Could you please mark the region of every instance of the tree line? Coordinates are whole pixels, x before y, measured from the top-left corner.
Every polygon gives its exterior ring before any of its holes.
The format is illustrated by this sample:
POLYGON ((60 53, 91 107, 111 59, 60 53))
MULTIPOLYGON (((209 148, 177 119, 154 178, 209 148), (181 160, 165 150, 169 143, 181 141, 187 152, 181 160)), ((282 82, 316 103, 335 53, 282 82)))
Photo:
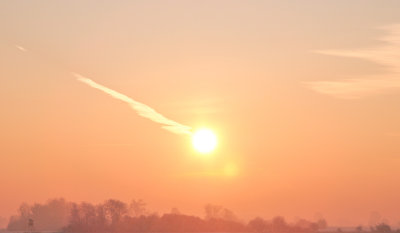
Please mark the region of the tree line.
POLYGON ((246 222, 242 221, 230 210, 221 206, 208 204, 204 208, 204 217, 192 216, 181 213, 177 208, 172 208, 169 213, 159 214, 149 211, 146 207, 146 203, 142 200, 132 200, 129 204, 112 198, 99 204, 93 204, 85 202, 79 203, 68 202, 63 199, 54 199, 42 204, 35 203, 34 205, 22 204, 18 210, 18 214, 10 218, 7 229, 11 231, 15 230, 26 231, 30 226, 36 231, 47 230, 69 232, 73 233, 80 232, 260 232, 267 233, 286 232, 311 233, 327 227, 326 220, 310 221, 301 219, 293 223, 289 223, 282 217, 278 217, 268 220, 258 217, 246 222), (27 225, 30 221, 32 226, 27 225))

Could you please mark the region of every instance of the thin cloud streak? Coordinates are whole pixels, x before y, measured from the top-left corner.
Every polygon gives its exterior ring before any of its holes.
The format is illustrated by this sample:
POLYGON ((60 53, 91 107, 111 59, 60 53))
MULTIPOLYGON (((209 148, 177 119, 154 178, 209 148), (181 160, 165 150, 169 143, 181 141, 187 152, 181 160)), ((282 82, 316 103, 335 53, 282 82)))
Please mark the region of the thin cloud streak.
POLYGON ((306 82, 305 85, 315 91, 324 94, 330 95, 339 98, 353 99, 362 98, 373 94, 377 94, 394 89, 400 88, 400 24, 381 27, 387 34, 378 39, 380 41, 385 43, 374 48, 366 49, 342 50, 330 50, 316 51, 317 53, 336 56, 347 57, 351 57, 363 59, 371 61, 381 65, 385 66, 387 72, 381 75, 373 75, 363 78, 352 78, 341 81, 322 81, 306 82))
POLYGON ((27 50, 27 49, 19 45, 15 45, 16 48, 23 52, 26 52, 27 50))
POLYGON ((88 78, 76 73, 71 74, 76 77, 78 81, 84 83, 93 88, 100 90, 116 99, 120 100, 129 104, 139 115, 143 117, 151 120, 162 125, 162 128, 174 133, 179 134, 187 134, 192 135, 191 127, 184 125, 172 120, 167 118, 150 107, 116 91, 99 84, 88 78))

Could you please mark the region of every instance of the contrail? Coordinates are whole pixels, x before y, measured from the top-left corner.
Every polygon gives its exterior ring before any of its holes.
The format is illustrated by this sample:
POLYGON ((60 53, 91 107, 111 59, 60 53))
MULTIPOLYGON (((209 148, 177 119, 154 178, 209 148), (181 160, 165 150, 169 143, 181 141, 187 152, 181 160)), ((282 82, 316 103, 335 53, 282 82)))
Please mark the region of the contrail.
POLYGON ((143 117, 151 120, 162 125, 162 128, 174 133, 179 134, 187 134, 192 135, 191 127, 184 125, 167 118, 150 107, 116 91, 99 84, 88 78, 76 73, 71 74, 76 77, 78 81, 82 82, 93 88, 100 90, 116 99, 123 101, 130 105, 139 115, 143 117))
POLYGON ((27 49, 19 45, 15 45, 16 48, 23 52, 26 52, 27 50, 27 49))
MULTIPOLYGON (((153 109, 147 105, 140 102, 136 101, 129 97, 116 91, 97 83, 92 80, 77 73, 71 72, 73 76, 77 77, 77 80, 86 84, 89 86, 102 91, 107 94, 128 104, 141 116, 151 120, 162 125, 162 128, 174 133, 179 134, 187 134, 191 135, 192 133, 190 126, 183 125, 177 122, 167 118, 153 109)), ((14 46, 19 50, 23 52, 29 51, 24 47, 16 44, 14 46)))

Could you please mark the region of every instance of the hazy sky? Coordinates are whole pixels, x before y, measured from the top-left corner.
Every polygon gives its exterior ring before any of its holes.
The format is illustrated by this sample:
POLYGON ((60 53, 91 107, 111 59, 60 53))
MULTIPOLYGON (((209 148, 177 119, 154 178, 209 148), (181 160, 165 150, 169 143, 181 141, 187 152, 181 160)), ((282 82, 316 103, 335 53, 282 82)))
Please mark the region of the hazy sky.
POLYGON ((99 202, 110 197, 128 201, 133 198, 144 198, 153 210, 166 211, 177 206, 183 213, 202 214, 203 204, 210 203, 224 205, 244 218, 281 215, 294 220, 297 216, 312 219, 321 213, 333 225, 367 224, 372 211, 377 211, 392 224, 399 225, 400 168, 400 25, 400 1, 337 1, 143 1, 4 1, 0 2, 0 159, 0 217, 14 213, 21 202, 43 201, 53 197, 64 197, 69 200, 99 202), (170 119, 195 128, 205 126, 215 130, 219 139, 218 149, 212 155, 202 156, 193 150, 189 137, 162 130, 158 124, 141 117, 127 105, 76 80, 70 72, 75 72, 150 106, 170 119))

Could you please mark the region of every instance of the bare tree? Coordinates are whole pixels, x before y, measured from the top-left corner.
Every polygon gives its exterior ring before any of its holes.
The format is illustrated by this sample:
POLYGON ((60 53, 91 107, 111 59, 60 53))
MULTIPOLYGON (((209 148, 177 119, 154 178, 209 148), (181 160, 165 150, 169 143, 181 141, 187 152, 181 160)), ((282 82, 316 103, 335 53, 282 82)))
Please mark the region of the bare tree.
POLYGON ((128 210, 127 205, 123 202, 118 200, 110 199, 104 203, 104 206, 106 214, 106 215, 111 221, 111 225, 114 225, 118 223, 121 219, 123 215, 127 214, 128 210))
POLYGON ((221 219, 231 221, 236 221, 237 219, 236 215, 230 210, 221 206, 217 205, 208 204, 204 207, 205 213, 205 218, 208 219, 221 219))
POLYGON ((135 217, 140 217, 138 216, 146 215, 147 213, 146 207, 146 203, 141 199, 137 200, 133 199, 130 204, 129 206, 129 210, 131 214, 135 217))

